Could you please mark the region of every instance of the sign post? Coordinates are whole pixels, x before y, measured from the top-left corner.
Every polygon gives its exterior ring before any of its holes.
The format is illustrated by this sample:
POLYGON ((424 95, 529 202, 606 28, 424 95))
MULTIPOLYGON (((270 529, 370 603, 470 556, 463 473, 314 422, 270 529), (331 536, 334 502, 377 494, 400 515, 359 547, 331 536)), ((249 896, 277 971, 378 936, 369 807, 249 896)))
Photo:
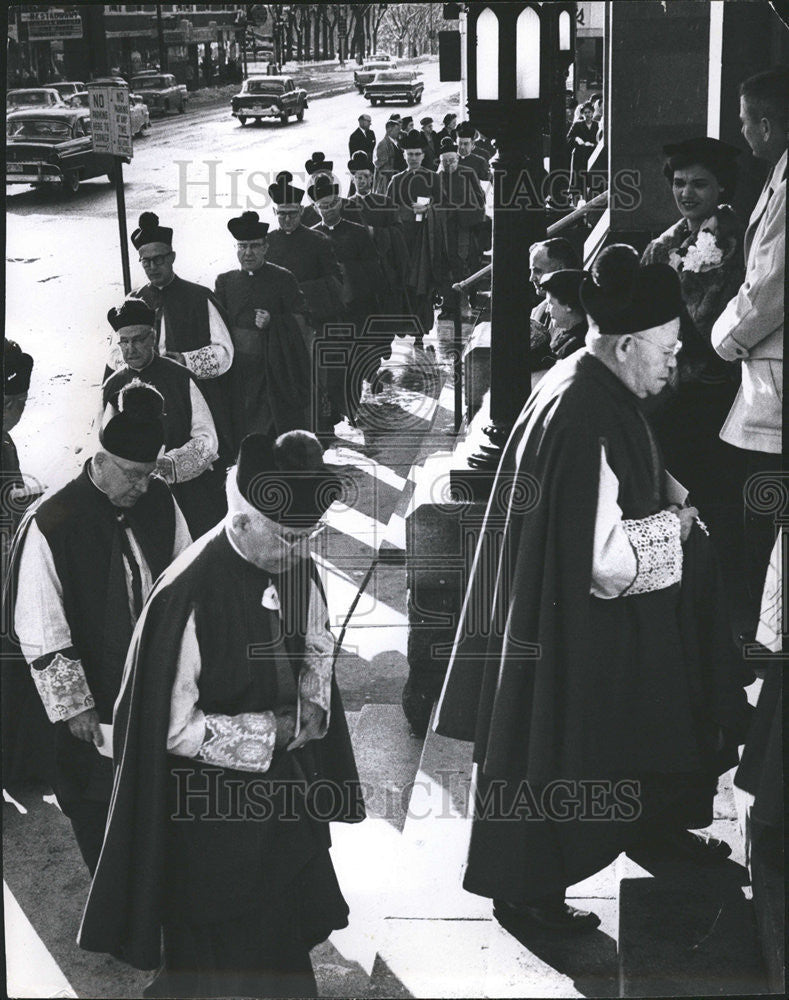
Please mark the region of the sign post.
POLYGON ((131 283, 123 175, 122 168, 124 159, 133 157, 133 143, 131 131, 129 90, 127 85, 109 84, 99 81, 88 84, 92 140, 93 150, 97 153, 109 154, 114 157, 115 163, 113 173, 116 195, 124 291, 126 295, 131 291, 131 283))

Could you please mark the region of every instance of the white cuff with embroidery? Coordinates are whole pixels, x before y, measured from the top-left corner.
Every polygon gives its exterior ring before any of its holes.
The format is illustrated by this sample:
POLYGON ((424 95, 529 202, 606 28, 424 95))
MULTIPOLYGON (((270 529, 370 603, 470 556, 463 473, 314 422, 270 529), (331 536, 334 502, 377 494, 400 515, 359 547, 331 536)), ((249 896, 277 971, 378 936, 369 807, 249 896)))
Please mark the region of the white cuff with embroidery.
POLYGON ((36 661, 30 666, 32 677, 50 722, 66 721, 95 706, 95 701, 90 691, 80 659, 71 659, 58 652, 41 669, 35 666, 36 661))
POLYGON ((637 573, 634 580, 621 596, 629 596, 664 589, 680 581, 682 573, 682 547, 680 533, 681 527, 679 518, 672 512, 664 510, 643 519, 623 520, 622 525, 637 557, 637 573))
POLYGON ((172 463, 174 474, 173 479, 165 477, 168 483, 180 483, 189 481, 196 478, 208 469, 217 457, 206 440, 198 437, 193 437, 182 446, 166 451, 163 457, 167 459, 172 463))
POLYGON ((275 747, 277 725, 273 712, 243 713, 234 716, 211 714, 205 715, 205 738, 196 756, 207 763, 238 770, 264 772, 270 767, 275 747))
POLYGON ((198 379, 216 378, 221 372, 221 366, 215 350, 211 344, 193 351, 183 352, 185 367, 198 379))

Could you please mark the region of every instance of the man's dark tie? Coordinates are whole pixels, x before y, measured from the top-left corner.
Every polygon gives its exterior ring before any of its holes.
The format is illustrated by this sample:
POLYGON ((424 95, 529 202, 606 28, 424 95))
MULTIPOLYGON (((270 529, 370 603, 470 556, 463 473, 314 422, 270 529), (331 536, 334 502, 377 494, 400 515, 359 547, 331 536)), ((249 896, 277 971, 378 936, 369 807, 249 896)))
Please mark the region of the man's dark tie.
POLYGON ((131 577, 133 624, 138 619, 141 612, 143 603, 142 592, 142 579, 139 565, 133 553, 126 529, 130 527, 125 514, 121 511, 116 511, 116 519, 120 529, 120 539, 122 551, 130 570, 131 577))

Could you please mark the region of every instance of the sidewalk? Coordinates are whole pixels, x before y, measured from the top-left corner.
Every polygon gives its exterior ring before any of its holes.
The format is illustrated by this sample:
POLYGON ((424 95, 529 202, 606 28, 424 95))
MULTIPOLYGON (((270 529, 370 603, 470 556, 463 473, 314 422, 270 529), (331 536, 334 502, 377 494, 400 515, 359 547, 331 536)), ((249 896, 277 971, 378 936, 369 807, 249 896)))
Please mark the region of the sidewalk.
MULTIPOLYGON (((342 68, 335 60, 324 62, 288 62, 282 66, 282 75, 292 76, 297 86, 304 88, 312 99, 336 96, 345 93, 351 93, 356 90, 353 74, 359 67, 355 60, 347 60, 342 68)), ((226 104, 241 88, 241 83, 227 83, 199 89, 189 93, 187 109, 208 109, 226 104)), ((418 69, 420 65, 436 61, 437 57, 421 56, 414 59, 397 60, 398 66, 418 69)), ((249 60, 248 75, 265 75, 268 62, 249 60)))

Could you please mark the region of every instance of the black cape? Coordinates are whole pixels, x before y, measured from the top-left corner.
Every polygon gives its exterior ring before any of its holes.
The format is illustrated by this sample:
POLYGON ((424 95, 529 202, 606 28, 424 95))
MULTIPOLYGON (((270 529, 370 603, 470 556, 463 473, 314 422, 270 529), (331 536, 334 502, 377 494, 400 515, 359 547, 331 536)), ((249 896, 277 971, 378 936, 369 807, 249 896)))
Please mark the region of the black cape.
MULTIPOLYGON (((170 772, 173 759, 188 767, 199 762, 168 756, 166 746, 170 715, 170 700, 184 626, 197 599, 219 601, 224 587, 232 595, 235 554, 225 536, 223 524, 199 540, 160 577, 144 609, 129 650, 128 674, 116 706, 113 729, 115 780, 105 840, 79 932, 78 943, 85 950, 107 952, 140 969, 159 966, 161 925, 166 916, 166 892, 170 772)), ((310 746, 312 753, 308 776, 317 780, 317 796, 322 785, 342 790, 342 795, 329 794, 316 809, 322 820, 357 822, 364 818, 364 807, 340 693, 333 679, 329 732, 310 746)), ((231 853, 234 828, 243 838, 247 824, 216 823, 217 835, 226 838, 231 853)), ((233 860, 230 853, 225 852, 227 862, 217 859, 218 866, 233 860)), ((249 887, 239 887, 239 895, 249 891, 249 887)))
MULTIPOLYGON (((606 601, 590 595, 601 442, 620 485, 618 502, 626 519, 644 518, 665 507, 663 466, 636 397, 597 359, 582 351, 553 368, 527 403, 505 448, 483 527, 437 717, 436 730, 443 735, 473 741, 481 786, 496 780, 545 787, 555 780, 633 779, 645 782, 644 800, 671 808, 679 828, 711 823, 715 776, 735 764, 750 713, 743 688, 753 676, 742 667, 721 610, 725 605, 709 540, 695 527, 683 548, 683 583, 651 592, 606 601), (688 777, 700 778, 684 805, 672 800, 672 790, 687 791, 688 777), (724 748, 715 746, 719 726, 724 732, 724 748)), ((540 878, 540 865, 554 874, 545 880, 546 893, 578 880, 612 860, 624 846, 611 840, 604 824, 539 823, 524 825, 497 821, 475 818, 466 887, 472 891, 507 898, 507 887, 518 886, 521 895, 540 878), (592 842, 583 864, 574 864, 592 842)))

